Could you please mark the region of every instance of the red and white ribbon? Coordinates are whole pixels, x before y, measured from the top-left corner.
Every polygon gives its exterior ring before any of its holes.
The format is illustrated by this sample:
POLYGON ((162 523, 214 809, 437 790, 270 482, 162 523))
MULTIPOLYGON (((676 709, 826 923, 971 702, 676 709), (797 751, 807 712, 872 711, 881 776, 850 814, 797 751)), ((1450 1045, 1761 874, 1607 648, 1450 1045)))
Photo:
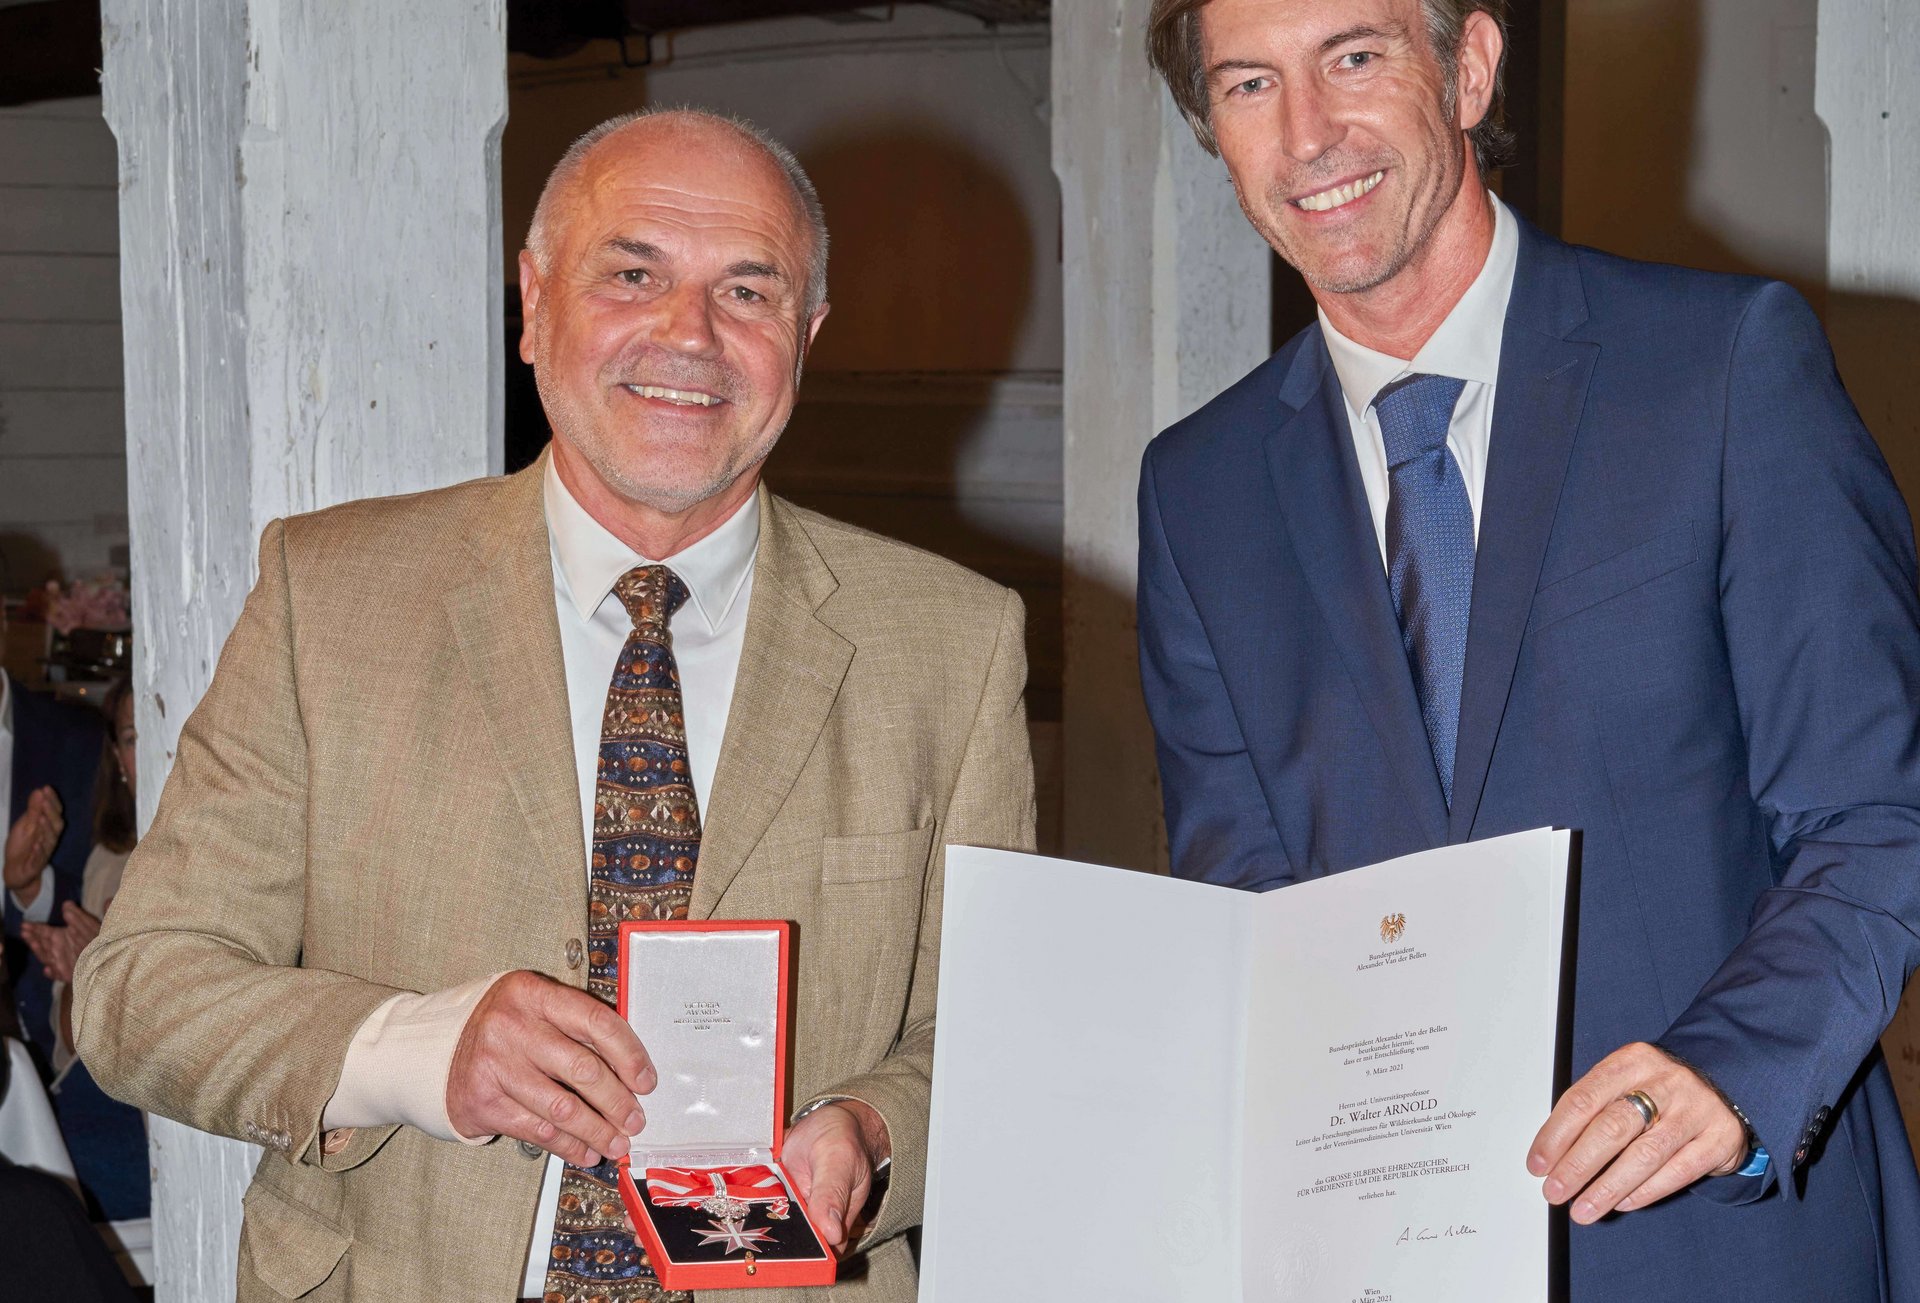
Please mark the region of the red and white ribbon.
POLYGON ((777 1219, 787 1217, 789 1197, 781 1178, 767 1165, 720 1168, 647 1168, 645 1174, 649 1198, 658 1207, 696 1207, 711 1198, 729 1198, 752 1204, 769 1204, 769 1215, 777 1219))

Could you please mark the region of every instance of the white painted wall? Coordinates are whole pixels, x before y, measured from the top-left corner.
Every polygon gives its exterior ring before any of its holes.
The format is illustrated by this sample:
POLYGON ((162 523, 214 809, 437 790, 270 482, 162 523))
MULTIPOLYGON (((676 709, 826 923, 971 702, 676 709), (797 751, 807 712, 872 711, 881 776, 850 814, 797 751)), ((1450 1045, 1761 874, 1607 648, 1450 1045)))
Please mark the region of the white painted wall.
POLYGON ((1920 76, 1920 7, 1908 0, 1820 0, 1819 113, 1831 136, 1830 220, 1827 249, 1827 321, 1843 374, 1864 418, 1886 449, 1911 503, 1920 497, 1920 301, 1920 76))
POLYGON ((0 590, 17 591, 52 575, 85 576, 124 559, 127 517, 119 325, 119 276, 114 145, 97 97, 0 108, 0 590))

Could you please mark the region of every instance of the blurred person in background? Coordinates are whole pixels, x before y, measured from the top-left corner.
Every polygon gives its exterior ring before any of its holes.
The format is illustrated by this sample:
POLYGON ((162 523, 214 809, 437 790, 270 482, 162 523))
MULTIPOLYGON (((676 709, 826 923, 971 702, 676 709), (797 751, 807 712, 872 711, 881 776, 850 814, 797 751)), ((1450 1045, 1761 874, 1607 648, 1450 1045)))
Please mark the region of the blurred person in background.
MULTIPOLYGON (((75 1303, 133 1303, 135 1296, 71 1188, 57 1175, 16 1163, 0 1148, 0 1279, 5 1299, 60 1299, 75 1303)), ((4 1107, 10 1089, 34 1088, 37 1084, 12 1081, 10 1055, 0 1051, 0 1107, 4 1107)), ((10 1005, 0 1009, 0 1034, 13 1034, 10 1005)))
POLYGON ((144 1121, 138 1110, 107 1097, 75 1054, 71 1026, 71 977, 80 953, 98 936, 102 919, 119 888, 122 872, 137 839, 135 796, 135 732, 131 685, 123 678, 109 689, 102 706, 112 730, 102 742, 94 785, 92 849, 85 862, 79 900, 62 903, 60 923, 23 923, 22 937, 51 981, 50 1005, 54 1039, 51 1057, 56 1075, 51 1097, 79 1179, 96 1215, 110 1221, 148 1216, 150 1188, 144 1121))
MULTIPOLYGON (((79 899, 90 840, 88 825, 68 814, 91 810, 105 726, 96 710, 24 688, 0 669, 0 828, 7 829, 0 896, 0 918, 6 938, 19 938, 24 923, 46 923, 61 918, 63 904, 79 899)), ((23 1033, 42 1072, 51 1075, 58 1041, 51 979, 29 945, 7 945, 4 952, 5 970, 23 1033)), ((0 610, 0 639, 5 633, 4 610, 0 610)))

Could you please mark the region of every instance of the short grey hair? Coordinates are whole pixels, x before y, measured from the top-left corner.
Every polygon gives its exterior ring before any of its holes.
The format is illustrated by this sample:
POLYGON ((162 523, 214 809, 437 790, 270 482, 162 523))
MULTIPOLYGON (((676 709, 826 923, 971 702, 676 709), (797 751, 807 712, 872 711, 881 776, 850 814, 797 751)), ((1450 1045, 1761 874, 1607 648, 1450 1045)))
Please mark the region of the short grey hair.
POLYGON ((654 106, 622 114, 602 122, 576 139, 551 171, 541 193, 526 238, 526 245, 543 277, 551 270, 552 252, 551 226, 557 197, 564 194, 580 172, 590 152, 605 139, 637 123, 653 117, 678 117, 719 126, 734 132, 750 147, 758 150, 782 171, 811 236, 802 318, 809 321, 827 297, 828 228, 816 188, 792 151, 747 119, 689 106, 654 106))
MULTIPOLYGON (((1513 163, 1515 136, 1502 121, 1508 0, 1420 0, 1429 46, 1443 69, 1446 112, 1450 117, 1458 102, 1458 55, 1467 19, 1476 11, 1486 13, 1500 29, 1504 42, 1487 113, 1469 134, 1479 171, 1484 175, 1513 163)), ((1199 13, 1208 0, 1154 0, 1148 23, 1147 49, 1150 66, 1163 77, 1175 102, 1204 149, 1217 156, 1220 151, 1211 126, 1199 13)))

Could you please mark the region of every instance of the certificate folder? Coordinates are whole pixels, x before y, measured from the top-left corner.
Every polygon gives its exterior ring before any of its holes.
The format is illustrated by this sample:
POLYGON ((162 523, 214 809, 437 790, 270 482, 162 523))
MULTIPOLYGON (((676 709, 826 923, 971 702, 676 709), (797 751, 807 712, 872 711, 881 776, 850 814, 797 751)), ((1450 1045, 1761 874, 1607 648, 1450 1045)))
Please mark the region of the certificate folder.
POLYGON ((1554 1099, 1571 833, 1542 830, 1433 851, 1260 894, 1019 854, 953 846, 948 850, 920 1297, 923 1303, 966 1303, 983 1298, 1279 1303, 1390 1299, 1395 1303, 1536 1303, 1550 1296, 1549 1212, 1524 1158, 1554 1099))

